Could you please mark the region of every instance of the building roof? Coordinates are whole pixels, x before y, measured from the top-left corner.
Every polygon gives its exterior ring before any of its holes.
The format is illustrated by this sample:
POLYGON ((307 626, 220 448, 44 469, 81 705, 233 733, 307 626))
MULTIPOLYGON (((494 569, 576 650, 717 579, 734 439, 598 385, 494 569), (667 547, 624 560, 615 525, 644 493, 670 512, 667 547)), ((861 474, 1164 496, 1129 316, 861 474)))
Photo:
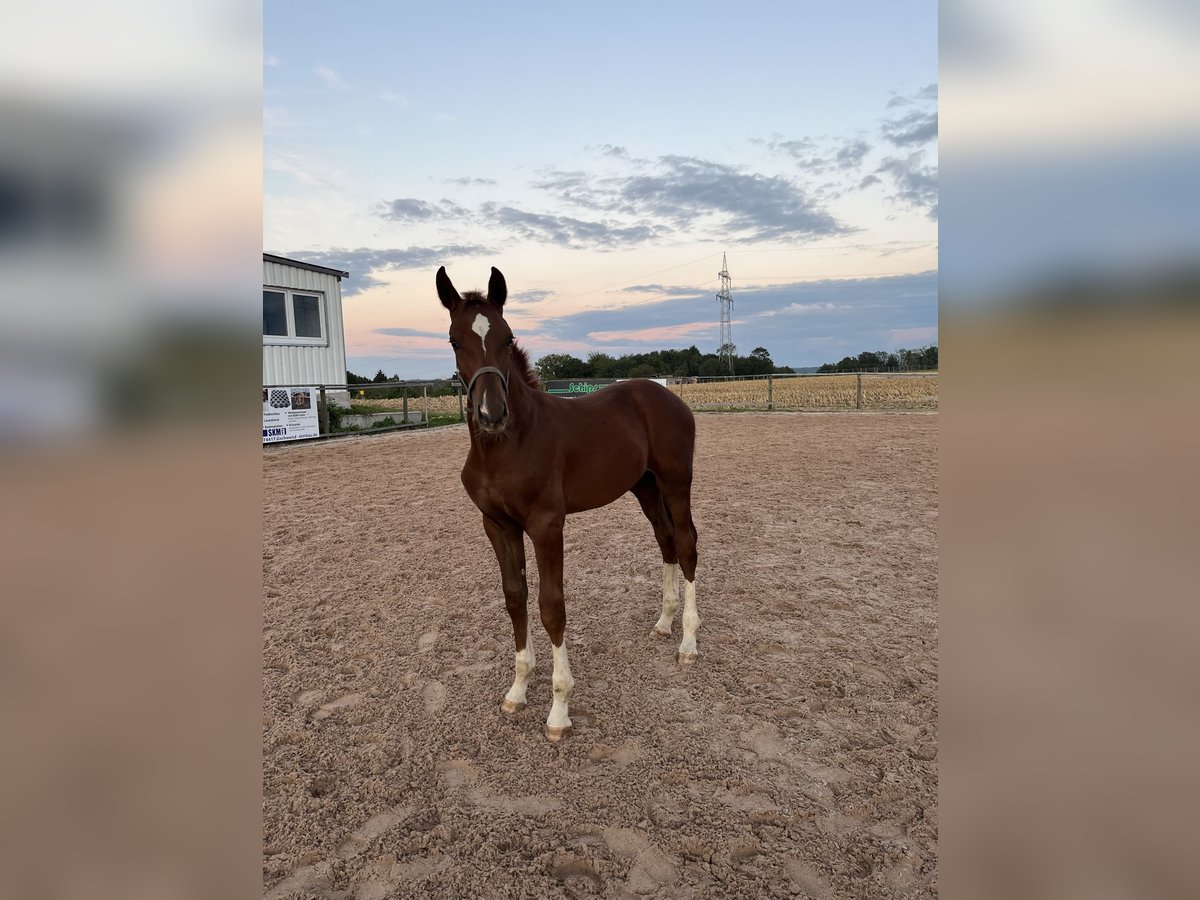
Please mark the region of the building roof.
POLYGON ((342 277, 349 277, 349 272, 331 268, 302 261, 270 254, 264 252, 263 257, 264 261, 280 264, 317 272, 338 277, 339 281, 342 277))

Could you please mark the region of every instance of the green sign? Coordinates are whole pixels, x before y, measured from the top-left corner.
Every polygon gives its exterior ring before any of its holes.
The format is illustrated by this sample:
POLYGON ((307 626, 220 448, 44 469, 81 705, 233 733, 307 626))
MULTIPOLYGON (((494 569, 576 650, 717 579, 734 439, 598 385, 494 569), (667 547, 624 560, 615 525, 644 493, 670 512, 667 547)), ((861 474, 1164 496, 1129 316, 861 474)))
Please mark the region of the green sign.
POLYGON ((589 395, 616 381, 616 379, 561 379, 546 381, 547 392, 553 395, 570 398, 589 395))

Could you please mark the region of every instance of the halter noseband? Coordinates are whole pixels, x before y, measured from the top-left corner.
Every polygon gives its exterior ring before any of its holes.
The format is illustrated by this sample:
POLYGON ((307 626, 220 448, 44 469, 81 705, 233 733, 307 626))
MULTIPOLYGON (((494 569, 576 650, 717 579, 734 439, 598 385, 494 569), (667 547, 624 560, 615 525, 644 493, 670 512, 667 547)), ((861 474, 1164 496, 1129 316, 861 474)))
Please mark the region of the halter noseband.
POLYGON ((488 373, 493 373, 499 376, 501 379, 506 397, 507 397, 509 389, 509 378, 497 368, 489 366, 485 366, 478 369, 474 374, 467 385, 466 396, 470 399, 472 395, 473 386, 481 375, 488 373))

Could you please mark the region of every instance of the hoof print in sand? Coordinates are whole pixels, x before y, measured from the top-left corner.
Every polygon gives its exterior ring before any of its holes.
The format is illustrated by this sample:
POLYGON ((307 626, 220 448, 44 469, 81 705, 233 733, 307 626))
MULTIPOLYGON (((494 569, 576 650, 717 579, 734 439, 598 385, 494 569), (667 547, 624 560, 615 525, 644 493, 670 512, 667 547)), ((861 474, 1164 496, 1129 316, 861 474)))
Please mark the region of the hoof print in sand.
POLYGON ((435 681, 431 681, 425 685, 422 691, 422 696, 426 710, 429 714, 434 715, 440 712, 446 704, 447 694, 447 689, 441 682, 435 681))
POLYGON ((323 705, 312 714, 311 718, 315 721, 323 720, 333 715, 337 710, 354 706, 360 704, 366 695, 359 693, 352 693, 340 697, 323 705))
POLYGON ((411 815, 412 811, 411 807, 399 807, 380 813, 372 817, 352 832, 337 849, 337 856, 341 859, 350 859, 362 853, 372 840, 397 826, 411 815))

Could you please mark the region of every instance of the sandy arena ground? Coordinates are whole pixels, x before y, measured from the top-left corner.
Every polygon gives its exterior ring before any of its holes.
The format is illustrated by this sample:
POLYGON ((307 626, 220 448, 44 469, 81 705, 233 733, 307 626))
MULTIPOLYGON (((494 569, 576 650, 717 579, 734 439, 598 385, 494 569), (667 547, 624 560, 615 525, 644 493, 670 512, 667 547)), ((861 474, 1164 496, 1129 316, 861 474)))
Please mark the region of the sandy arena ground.
MULTIPOLYGON (((495 558, 458 476, 470 440, 464 426, 269 449, 265 452, 264 891, 268 898, 501 897, 929 897, 937 892, 937 414, 699 414, 693 515, 699 535, 699 662, 683 669, 674 661, 681 625, 670 642, 650 635, 661 605, 661 561, 651 530, 632 496, 567 521, 565 570, 574 731, 559 745, 547 743, 541 727, 550 707, 550 644, 535 627, 536 669, 525 710, 509 718, 499 708, 512 679, 513 645, 495 558)), ((536 572, 529 540, 531 613, 536 619, 536 572)))

